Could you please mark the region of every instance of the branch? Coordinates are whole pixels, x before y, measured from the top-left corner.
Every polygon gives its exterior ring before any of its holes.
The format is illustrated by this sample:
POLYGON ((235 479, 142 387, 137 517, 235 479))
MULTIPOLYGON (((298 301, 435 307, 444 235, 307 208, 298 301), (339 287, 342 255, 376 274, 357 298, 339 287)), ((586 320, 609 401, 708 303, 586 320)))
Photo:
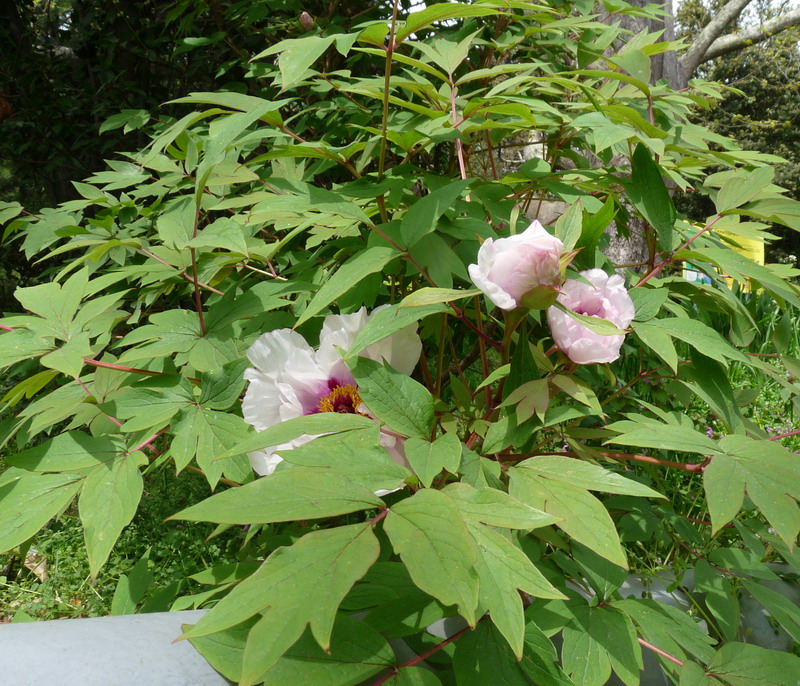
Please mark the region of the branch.
POLYGON ((762 25, 741 32, 720 37, 715 40, 706 51, 702 61, 709 61, 722 55, 742 49, 750 45, 761 42, 793 26, 800 24, 800 7, 766 22, 762 25))
POLYGON ((735 20, 752 0, 730 0, 699 34, 691 44, 688 50, 679 60, 679 66, 684 82, 688 80, 699 65, 709 59, 706 55, 709 48, 720 36, 730 23, 735 20))

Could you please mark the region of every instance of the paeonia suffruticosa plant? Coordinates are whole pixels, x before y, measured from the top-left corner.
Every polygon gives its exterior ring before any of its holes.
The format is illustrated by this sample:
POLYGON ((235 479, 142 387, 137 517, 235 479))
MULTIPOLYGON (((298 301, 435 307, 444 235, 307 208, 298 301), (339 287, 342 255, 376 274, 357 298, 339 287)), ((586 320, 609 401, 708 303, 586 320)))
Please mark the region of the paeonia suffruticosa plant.
POLYGON ((0 475, 0 550, 22 547, 49 521, 77 502, 92 576, 100 573, 121 531, 136 514, 146 473, 157 469, 204 474, 210 497, 174 513, 175 520, 211 523, 239 552, 231 564, 198 572, 205 589, 175 599, 174 608, 211 608, 184 636, 225 676, 242 684, 515 684, 601 686, 614 674, 627 685, 639 684, 644 652, 654 655, 672 682, 683 684, 796 684, 800 658, 749 644, 739 622, 738 597, 752 594, 795 640, 800 638, 798 610, 762 583, 775 576, 771 561, 798 568, 800 460, 747 414, 752 393, 731 384, 744 371, 794 400, 800 363, 759 333, 752 302, 769 300, 777 312, 800 305, 790 266, 753 263, 737 249, 737 238, 771 239, 773 223, 800 230, 800 205, 772 183, 774 158, 748 151, 692 122, 692 108, 710 106, 721 87, 698 81, 681 93, 650 82, 650 56, 675 48, 653 33, 627 34, 614 18, 654 12, 626 4, 489 2, 444 3, 384 22, 316 30, 255 54, 249 92, 192 93, 173 102, 186 116, 155 118, 149 145, 75 186, 81 198, 44 211, 3 207, 7 239, 51 270, 41 284, 17 290, 20 312, 0 319, 0 361, 16 384, 3 400, 12 410, 3 428, 8 467, 0 475), (676 607, 619 592, 628 574, 647 574, 667 558, 675 578, 692 569, 698 594, 692 607, 676 607), (638 264, 615 264, 604 255, 611 225, 618 236, 645 244, 647 257, 638 264), (497 151, 533 135, 543 152, 512 171, 500 167, 497 151), (676 192, 701 193, 716 209, 703 222, 691 221, 675 210, 676 192), (554 199, 567 211, 543 226, 536 208, 554 199), (708 276, 709 284, 684 279, 684 260, 708 276), (702 417, 713 418, 717 431, 708 436, 702 417))

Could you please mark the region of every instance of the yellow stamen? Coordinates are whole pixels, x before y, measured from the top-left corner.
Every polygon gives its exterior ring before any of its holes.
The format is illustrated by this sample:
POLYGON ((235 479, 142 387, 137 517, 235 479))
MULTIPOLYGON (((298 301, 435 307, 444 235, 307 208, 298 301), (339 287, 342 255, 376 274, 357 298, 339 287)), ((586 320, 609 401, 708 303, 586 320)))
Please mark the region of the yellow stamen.
POLYGON ((353 385, 336 386, 327 396, 320 399, 317 410, 321 412, 358 413, 357 409, 362 403, 357 387, 353 385))

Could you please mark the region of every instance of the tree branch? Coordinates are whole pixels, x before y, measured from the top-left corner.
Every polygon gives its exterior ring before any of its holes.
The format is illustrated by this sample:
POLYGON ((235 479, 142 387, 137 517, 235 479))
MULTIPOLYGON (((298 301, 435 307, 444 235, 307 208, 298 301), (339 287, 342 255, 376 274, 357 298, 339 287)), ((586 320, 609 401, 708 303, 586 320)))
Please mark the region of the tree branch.
POLYGON ((800 24, 800 7, 766 22, 760 26, 749 29, 738 33, 722 36, 713 41, 706 51, 703 57, 704 62, 714 59, 722 55, 742 49, 750 45, 761 42, 793 26, 800 24))
POLYGON ((679 66, 684 82, 688 81, 698 66, 709 59, 706 55, 709 48, 721 35, 730 23, 735 20, 752 0, 730 0, 699 34, 691 44, 689 48, 679 60, 679 66))

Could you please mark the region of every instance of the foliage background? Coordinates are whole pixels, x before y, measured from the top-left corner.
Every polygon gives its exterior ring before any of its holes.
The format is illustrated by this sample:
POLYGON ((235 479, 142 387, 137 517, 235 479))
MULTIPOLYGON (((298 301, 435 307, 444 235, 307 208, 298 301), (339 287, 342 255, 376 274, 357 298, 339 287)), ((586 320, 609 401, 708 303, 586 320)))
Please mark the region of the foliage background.
MULTIPOLYGON (((0 359, 15 383, 3 399, 11 411, 2 429, 8 467, 0 476, 0 545, 21 559, 38 530, 54 517, 81 519, 91 579, 113 560, 112 546, 138 511, 146 484, 173 471, 201 473, 216 494, 182 509, 177 518, 214 524, 226 560, 199 554, 198 588, 169 582, 134 594, 149 572, 146 561, 122 578, 111 606, 217 605, 189 635, 219 669, 246 684, 329 669, 337 683, 473 683, 485 672, 507 674, 509 683, 603 684, 613 670, 628 685, 637 682, 643 648, 655 653, 675 680, 688 683, 791 683, 796 658, 746 645, 737 610, 738 598, 755 594, 795 640, 800 633, 796 609, 763 591, 777 561, 797 569, 797 462, 787 447, 795 428, 772 432, 752 403, 767 387, 784 407, 797 407, 796 271, 784 265, 755 266, 710 229, 767 238, 772 223, 800 229, 800 205, 773 184, 772 156, 747 151, 693 121, 694 110, 721 98, 721 87, 699 82, 684 94, 650 82, 650 57, 672 48, 647 32, 621 40, 621 28, 595 21, 587 5, 479 5, 435 5, 392 32, 367 12, 312 24, 293 13, 270 38, 304 37, 278 43, 246 65, 238 52, 211 86, 181 70, 182 85, 210 88, 173 101, 156 115, 127 110, 104 125, 131 137, 133 151, 73 185, 77 194, 53 208, 3 204, 7 238, 53 268, 38 284, 16 291, 21 313, 1 320, 0 359), (524 228, 519 209, 555 197, 571 208, 551 228, 571 248, 581 248, 575 267, 614 269, 603 253, 611 220, 621 234, 642 232, 647 259, 626 274, 637 302, 637 319, 619 363, 578 368, 553 349, 543 319, 534 312, 520 329, 470 290, 465 267, 474 260, 480 239, 524 228), (390 303, 389 314, 362 335, 381 338, 416 320, 427 350, 414 380, 348 356, 364 398, 383 422, 424 449, 407 471, 381 457, 374 423, 356 415, 315 415, 254 435, 239 417, 244 352, 260 333, 291 325, 315 343, 324 314, 390 303), (617 592, 628 571, 660 570, 666 564, 693 571, 702 599, 678 614, 617 592), (532 128, 543 132, 546 155, 499 179, 492 171, 491 147, 532 128), (306 432, 338 435, 286 454, 286 469, 255 481, 244 454, 306 432), (663 179, 709 199, 700 225, 677 213, 663 179), (426 625, 458 613, 478 627, 449 641, 433 640, 426 625), (435 666, 435 677, 390 652, 381 634, 403 639, 435 666), (684 281, 679 264, 688 258, 709 276, 709 286, 684 281), (334 585, 324 565, 351 554, 351 568, 334 585), (337 487, 323 503, 307 495, 322 477, 337 487), (372 494, 387 481, 407 486, 383 502, 372 494), (290 588, 274 570, 284 563, 293 573, 290 588), (332 634, 334 658, 322 652, 332 634), (563 641, 558 660, 551 636, 563 641)), ((205 31, 182 46, 225 53, 242 44, 205 31)), ((75 171, 50 169, 49 179, 25 183, 36 204, 75 171)), ((43 26, 55 36, 65 24, 92 31, 92 15, 72 9, 43 26)), ((652 12, 620 3, 613 13, 646 17, 652 12)), ((192 25, 191 3, 171 18, 192 25)), ((189 570, 177 565, 167 572, 176 583, 189 570)), ((153 63, 147 52, 125 74, 153 63)))

